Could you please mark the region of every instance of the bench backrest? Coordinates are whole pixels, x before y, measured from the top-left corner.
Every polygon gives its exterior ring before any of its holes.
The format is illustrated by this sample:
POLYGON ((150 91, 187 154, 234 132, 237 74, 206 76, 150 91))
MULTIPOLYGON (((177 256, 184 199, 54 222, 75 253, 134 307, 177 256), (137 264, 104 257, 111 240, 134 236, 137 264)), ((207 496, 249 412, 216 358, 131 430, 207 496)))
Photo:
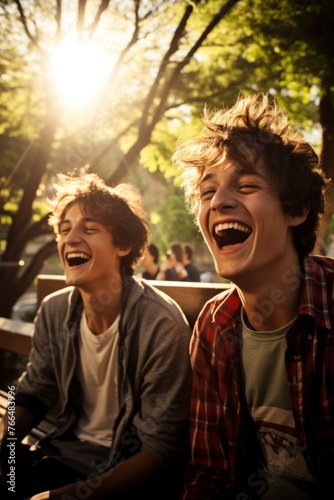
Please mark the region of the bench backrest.
MULTIPOLYGON (((229 283, 213 283, 191 282, 154 281, 148 281, 153 285, 168 295, 178 303, 182 309, 192 328, 199 313, 206 301, 231 286, 229 283)), ((38 275, 37 294, 38 304, 47 295, 66 286, 64 276, 44 275, 38 275)))
MULTIPOLYGON (((191 327, 193 326, 197 317, 205 302, 222 291, 230 287, 230 284, 218 283, 205 283, 158 281, 151 281, 150 283, 167 294, 177 302, 185 313, 191 327)), ((9 351, 28 356, 31 348, 31 341, 34 329, 34 324, 0 317, 0 349, 9 351)), ((64 276, 52 275, 39 275, 37 279, 37 296, 38 304, 47 295, 66 286, 64 276)))

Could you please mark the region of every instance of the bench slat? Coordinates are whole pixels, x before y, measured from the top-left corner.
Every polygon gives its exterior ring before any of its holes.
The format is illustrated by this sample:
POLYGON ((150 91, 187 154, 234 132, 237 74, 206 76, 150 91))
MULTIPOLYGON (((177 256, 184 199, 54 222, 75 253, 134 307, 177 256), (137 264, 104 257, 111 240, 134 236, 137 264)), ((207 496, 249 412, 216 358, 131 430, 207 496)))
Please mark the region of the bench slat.
MULTIPOLYGON (((231 283, 213 283, 168 281, 148 280, 150 284, 167 294, 179 304, 186 316, 192 328, 199 313, 206 301, 221 292, 231 287, 231 283)), ((47 295, 66 286, 64 276, 44 275, 45 274, 38 275, 37 294, 38 304, 47 295)))
POLYGON ((32 343, 32 338, 34 330, 34 324, 17 320, 11 320, 6 318, 0 317, 0 348, 6 350, 14 352, 18 354, 28 356, 31 349, 32 343))

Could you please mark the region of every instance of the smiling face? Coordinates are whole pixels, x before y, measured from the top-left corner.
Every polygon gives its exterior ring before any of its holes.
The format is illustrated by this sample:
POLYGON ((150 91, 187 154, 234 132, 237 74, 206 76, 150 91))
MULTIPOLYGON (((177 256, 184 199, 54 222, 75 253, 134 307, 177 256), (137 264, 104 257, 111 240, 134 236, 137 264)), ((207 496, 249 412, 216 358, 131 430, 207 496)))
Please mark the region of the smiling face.
POLYGON ((238 165, 227 160, 217 166, 213 166, 205 169, 200 185, 200 203, 198 215, 198 222, 207 244, 214 258, 217 272, 221 276, 230 280, 237 284, 240 288, 259 285, 261 281, 281 279, 283 273, 289 266, 298 261, 297 253, 293 245, 291 227, 301 223, 305 217, 298 218, 289 216, 283 212, 273 180, 269 176, 264 166, 263 158, 258 161, 255 169, 251 171, 244 169, 238 165))
POLYGON ((83 214, 79 203, 73 203, 65 211, 59 224, 58 251, 64 270, 66 277, 66 284, 73 285, 89 293, 95 293, 104 289, 109 289, 111 284, 119 280, 120 272, 120 261, 121 257, 128 253, 131 249, 121 249, 113 244, 111 233, 100 223, 91 219, 83 214))

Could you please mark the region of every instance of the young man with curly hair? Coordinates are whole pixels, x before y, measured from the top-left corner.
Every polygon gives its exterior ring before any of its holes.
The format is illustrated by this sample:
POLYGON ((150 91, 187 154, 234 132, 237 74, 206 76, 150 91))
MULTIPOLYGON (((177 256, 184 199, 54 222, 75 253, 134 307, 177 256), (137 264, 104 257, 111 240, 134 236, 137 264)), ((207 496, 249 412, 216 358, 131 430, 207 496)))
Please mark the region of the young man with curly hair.
POLYGON ((190 430, 191 458, 187 471, 183 500, 200 499, 317 499, 326 497, 325 492, 333 490, 334 450, 334 262, 331 258, 310 255, 314 247, 319 218, 324 210, 326 181, 314 149, 301 137, 294 134, 283 111, 266 95, 260 94, 238 99, 233 108, 204 113, 204 128, 199 135, 179 143, 172 159, 179 169, 186 198, 215 261, 216 273, 232 282, 232 287, 209 301, 202 310, 193 331, 190 350, 193 369, 193 381, 190 430))
MULTIPOLYGON (((60 176, 50 222, 55 231, 59 254, 68 287, 44 298, 36 318, 32 351, 25 371, 20 379, 16 393, 16 436, 18 444, 49 410, 56 410, 55 431, 40 443, 36 451, 26 450, 18 445, 17 458, 23 460, 22 468, 17 462, 17 490, 15 495, 7 490, 7 498, 57 499, 94 498, 130 499, 135 497, 177 499, 183 475, 182 464, 187 452, 189 407, 191 376, 189 353, 190 328, 179 306, 166 295, 144 282, 133 277, 133 271, 147 244, 148 226, 140 195, 127 184, 109 188, 96 174, 86 174, 76 177, 60 176)), ((7 420, 3 418, 2 463, 6 483, 7 420)))

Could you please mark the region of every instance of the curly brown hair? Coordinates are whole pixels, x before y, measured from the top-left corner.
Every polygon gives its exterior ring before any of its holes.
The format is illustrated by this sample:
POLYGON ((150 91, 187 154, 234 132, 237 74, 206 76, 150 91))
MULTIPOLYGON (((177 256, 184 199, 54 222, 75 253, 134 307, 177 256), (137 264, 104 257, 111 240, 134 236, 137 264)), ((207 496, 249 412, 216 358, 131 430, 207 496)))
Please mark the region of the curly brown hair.
POLYGON ((70 206, 75 203, 79 203, 82 213, 102 224, 111 234, 113 243, 120 248, 127 248, 131 247, 131 251, 121 259, 121 272, 132 276, 136 264, 142 255, 147 245, 149 227, 141 196, 131 184, 120 184, 113 188, 106 185, 103 180, 95 174, 85 173, 77 177, 60 174, 56 186, 56 193, 51 203, 54 208, 48 222, 53 227, 57 240, 59 236, 59 226, 70 206))
POLYGON ((177 166, 188 209, 197 216, 199 205, 199 185, 205 169, 222 162, 227 158, 232 161, 236 161, 250 171, 253 171, 259 158, 264 156, 267 170, 274 180, 284 212, 292 216, 301 216, 308 207, 308 216, 302 224, 293 228, 294 243, 298 253, 302 257, 311 252, 314 247, 320 215, 325 211, 325 192, 329 183, 320 167, 318 157, 313 148, 299 135, 293 132, 286 116, 273 99, 264 94, 257 94, 246 97, 240 97, 233 107, 212 112, 205 109, 202 120, 204 127, 198 136, 177 144, 171 161, 177 166))

